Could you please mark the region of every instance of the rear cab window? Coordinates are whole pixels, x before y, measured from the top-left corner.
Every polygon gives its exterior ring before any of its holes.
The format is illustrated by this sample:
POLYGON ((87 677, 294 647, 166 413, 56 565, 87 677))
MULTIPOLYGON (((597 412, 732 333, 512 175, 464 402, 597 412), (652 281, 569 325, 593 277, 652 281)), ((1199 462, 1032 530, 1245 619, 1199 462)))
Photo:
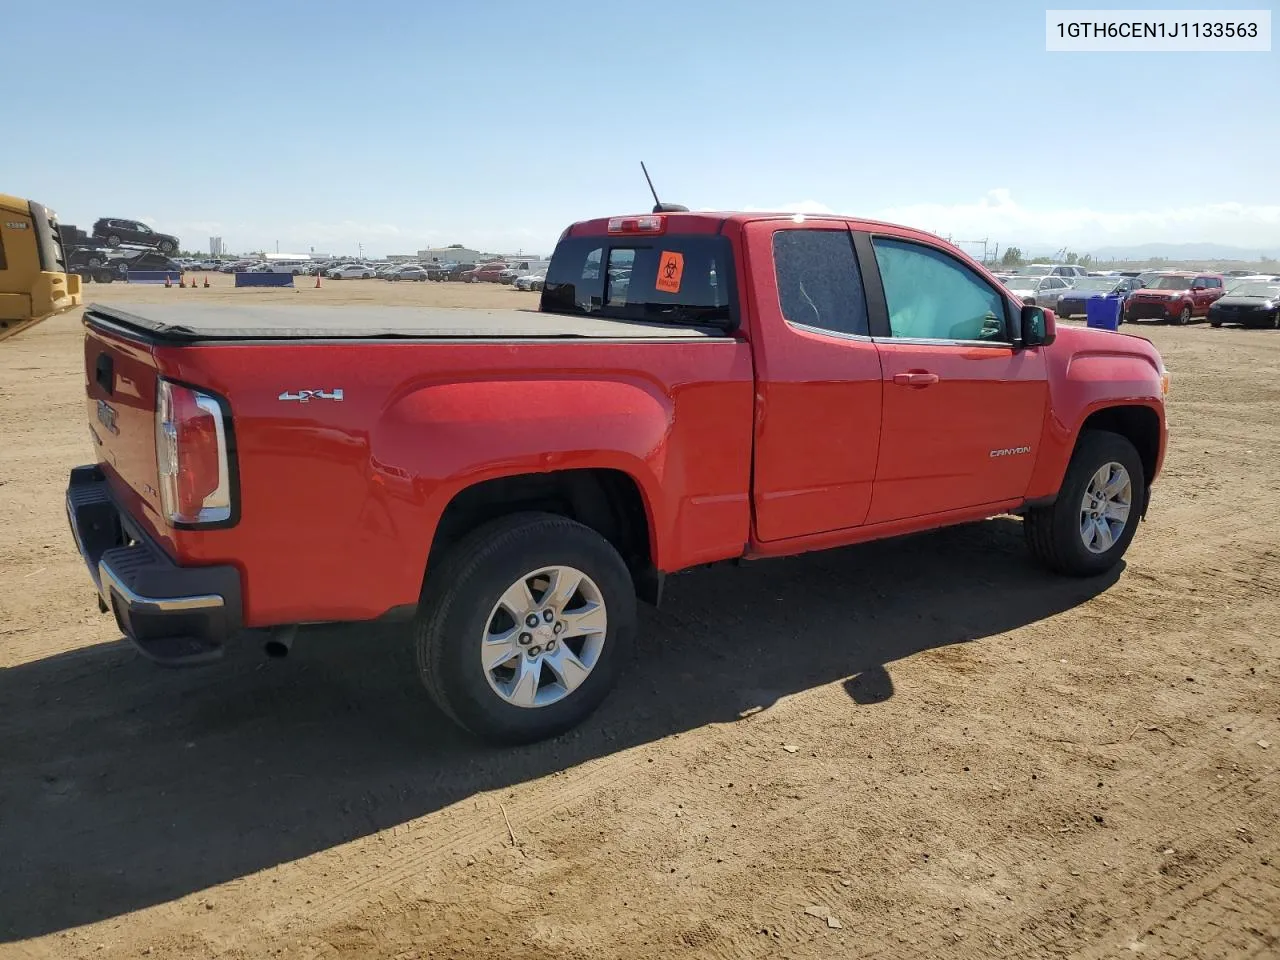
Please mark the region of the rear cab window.
POLYGON ((848 336, 868 336, 869 329, 864 290, 849 230, 785 229, 776 231, 773 236, 774 265, 780 308, 786 320, 797 325, 848 336))
POLYGON ((736 329, 738 319, 731 247, 727 238, 718 234, 677 234, 637 235, 633 234, 566 237, 556 248, 546 274, 540 309, 545 312, 644 322, 713 327, 726 332, 736 329))

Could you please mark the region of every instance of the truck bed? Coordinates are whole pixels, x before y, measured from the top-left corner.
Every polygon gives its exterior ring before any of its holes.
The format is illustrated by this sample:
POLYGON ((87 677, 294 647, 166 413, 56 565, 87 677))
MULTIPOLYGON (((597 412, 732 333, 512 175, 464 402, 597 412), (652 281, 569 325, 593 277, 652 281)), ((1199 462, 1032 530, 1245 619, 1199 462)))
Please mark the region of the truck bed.
POLYGON ((703 339, 725 335, 721 331, 705 328, 564 315, 523 309, 493 310, 430 307, 185 304, 90 304, 84 316, 145 333, 155 340, 178 343, 259 340, 275 341, 372 339, 493 340, 581 338, 601 340, 703 339))

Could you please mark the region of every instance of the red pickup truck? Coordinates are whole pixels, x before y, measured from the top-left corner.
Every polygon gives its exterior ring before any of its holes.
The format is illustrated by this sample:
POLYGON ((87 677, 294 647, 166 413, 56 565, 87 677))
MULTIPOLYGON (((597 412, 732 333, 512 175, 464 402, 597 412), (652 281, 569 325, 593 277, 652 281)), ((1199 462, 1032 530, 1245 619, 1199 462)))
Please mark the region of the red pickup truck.
POLYGON ((408 620, 427 690, 462 725, 484 738, 515 743, 553 735, 580 721, 603 699, 621 669, 636 621, 636 598, 657 603, 666 574, 717 561, 793 554, 1014 513, 1022 515, 1031 553, 1061 574, 1089 576, 1112 568, 1128 548, 1165 455, 1167 372, 1148 340, 1085 328, 1058 328, 1052 312, 1019 303, 982 267, 933 235, 889 224, 830 217, 662 212, 574 223, 558 241, 538 311, 199 305, 90 306, 84 339, 88 417, 99 462, 72 470, 66 508, 104 609, 147 656, 174 665, 216 659, 236 635, 257 632, 276 655, 287 651, 300 623, 408 620))

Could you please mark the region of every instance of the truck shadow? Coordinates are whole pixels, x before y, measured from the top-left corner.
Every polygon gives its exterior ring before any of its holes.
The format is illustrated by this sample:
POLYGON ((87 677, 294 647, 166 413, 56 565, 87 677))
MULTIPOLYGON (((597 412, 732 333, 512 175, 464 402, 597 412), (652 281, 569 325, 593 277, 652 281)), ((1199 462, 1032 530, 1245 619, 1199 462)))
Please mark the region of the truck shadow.
POLYGON ((713 722, 728 722, 808 688, 843 681, 851 717, 894 695, 891 664, 923 650, 989 638, 1080 604, 1111 586, 1120 572, 1085 581, 1054 578, 1028 562, 1016 520, 1002 519, 905 539, 783 560, 702 570, 671 578, 662 610, 643 609, 637 657, 607 705, 581 729, 552 742, 514 751, 486 748, 458 732, 429 705, 418 685, 402 628, 303 634, 288 662, 267 662, 255 648, 202 671, 164 671, 143 660, 123 641, 0 670, 0 943, 46 934, 168 901, 420 817, 480 791, 500 789, 713 722))

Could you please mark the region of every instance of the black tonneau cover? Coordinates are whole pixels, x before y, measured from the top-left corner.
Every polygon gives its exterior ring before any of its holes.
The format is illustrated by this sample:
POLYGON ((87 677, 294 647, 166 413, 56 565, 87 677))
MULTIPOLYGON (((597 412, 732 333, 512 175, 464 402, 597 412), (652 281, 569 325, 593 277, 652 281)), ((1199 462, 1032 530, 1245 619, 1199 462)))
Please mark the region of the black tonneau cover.
POLYGON ((374 338, 437 339, 503 339, 578 338, 603 339, 673 339, 724 336, 723 332, 703 328, 575 316, 516 309, 494 310, 425 307, 186 304, 94 304, 87 308, 85 316, 151 334, 155 339, 178 342, 207 341, 349 339, 374 338))

